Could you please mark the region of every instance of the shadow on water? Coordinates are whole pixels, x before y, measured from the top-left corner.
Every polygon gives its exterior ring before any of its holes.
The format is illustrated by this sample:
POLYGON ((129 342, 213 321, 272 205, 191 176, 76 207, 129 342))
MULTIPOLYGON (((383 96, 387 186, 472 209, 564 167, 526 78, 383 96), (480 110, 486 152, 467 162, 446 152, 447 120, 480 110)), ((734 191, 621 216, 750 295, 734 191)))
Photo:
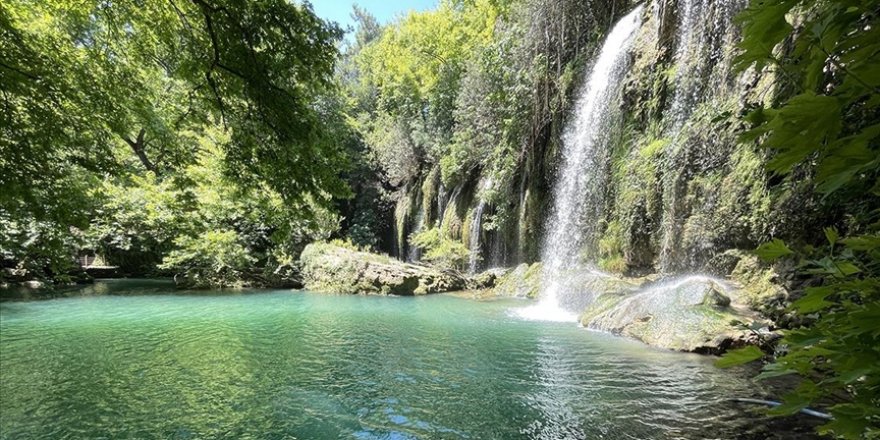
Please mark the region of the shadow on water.
POLYGON ((169 278, 144 279, 132 278, 118 279, 98 279, 91 283, 56 287, 51 289, 36 289, 21 287, 13 287, 0 289, 0 302, 7 301, 26 301, 65 298, 105 296, 107 295, 122 296, 166 295, 191 296, 239 295, 266 291, 266 289, 227 289, 205 290, 185 290, 177 289, 173 280, 169 278))
POLYGON ((453 438, 603 439, 805 438, 806 428, 798 432, 774 424, 754 408, 728 403, 730 397, 766 397, 761 384, 752 383, 746 370, 723 371, 713 368, 711 358, 656 350, 631 341, 563 324, 526 321, 509 316, 509 309, 523 305, 518 301, 472 301, 445 295, 411 298, 334 296, 276 291, 248 294, 171 295, 162 284, 109 282, 101 294, 54 300, 0 303, 0 429, 4 439, 107 438, 358 438, 366 439, 453 438))

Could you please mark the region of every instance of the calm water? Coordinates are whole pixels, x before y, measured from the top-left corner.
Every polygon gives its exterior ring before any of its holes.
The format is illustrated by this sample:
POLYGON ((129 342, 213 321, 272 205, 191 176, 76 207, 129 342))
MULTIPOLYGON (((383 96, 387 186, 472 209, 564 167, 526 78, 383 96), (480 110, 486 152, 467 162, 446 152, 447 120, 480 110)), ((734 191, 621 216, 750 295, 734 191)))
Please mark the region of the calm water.
POLYGON ((637 343, 577 328, 573 325, 522 321, 509 312, 525 303, 506 301, 480 302, 447 296, 396 298, 321 295, 283 291, 240 294, 172 295, 166 284, 100 283, 77 297, 41 301, 0 303, 0 439, 130 438, 316 439, 321 438, 389 439, 430 438, 594 438, 598 439, 703 438, 786 437, 749 408, 726 402, 729 396, 762 396, 762 390, 738 372, 715 370, 709 358, 654 350, 637 343))

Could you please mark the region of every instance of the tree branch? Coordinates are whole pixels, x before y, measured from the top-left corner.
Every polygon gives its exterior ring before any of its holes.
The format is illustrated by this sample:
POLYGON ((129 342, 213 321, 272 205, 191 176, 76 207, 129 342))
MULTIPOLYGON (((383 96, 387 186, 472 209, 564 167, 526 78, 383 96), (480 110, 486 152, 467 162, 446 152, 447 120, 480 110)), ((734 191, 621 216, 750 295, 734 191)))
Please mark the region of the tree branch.
POLYGON ((0 62, 0 66, 8 70, 12 71, 28 78, 35 81, 39 81, 41 78, 38 76, 9 65, 1 61, 0 62))
POLYGON ((134 141, 129 137, 122 137, 129 145, 147 170, 159 174, 157 169, 147 156, 145 150, 146 143, 145 142, 145 129, 142 127, 134 141))

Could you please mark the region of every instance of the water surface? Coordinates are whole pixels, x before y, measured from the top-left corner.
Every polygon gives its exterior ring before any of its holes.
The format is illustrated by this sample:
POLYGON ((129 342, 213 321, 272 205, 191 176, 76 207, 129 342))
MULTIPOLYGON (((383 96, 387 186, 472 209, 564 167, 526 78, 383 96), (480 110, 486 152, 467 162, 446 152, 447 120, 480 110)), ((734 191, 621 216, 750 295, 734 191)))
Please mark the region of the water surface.
POLYGON ((568 438, 623 439, 801 437, 772 428, 764 418, 724 399, 734 396, 762 396, 762 390, 741 372, 715 370, 711 358, 655 350, 631 341, 581 329, 569 323, 530 322, 513 317, 509 309, 524 305, 515 301, 475 301, 449 296, 406 298, 331 296, 293 292, 173 294, 167 285, 114 282, 89 287, 83 296, 40 301, 0 303, 0 439, 130 438, 197 439, 208 438, 253 439, 568 438))

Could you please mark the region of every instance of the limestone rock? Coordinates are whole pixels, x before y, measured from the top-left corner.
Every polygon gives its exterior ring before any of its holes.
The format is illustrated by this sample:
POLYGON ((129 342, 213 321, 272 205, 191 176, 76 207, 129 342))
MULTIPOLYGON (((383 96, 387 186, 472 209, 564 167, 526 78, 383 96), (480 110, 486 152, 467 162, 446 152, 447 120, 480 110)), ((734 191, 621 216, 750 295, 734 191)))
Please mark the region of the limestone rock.
POLYGON ((743 344, 749 337, 748 331, 736 323, 746 323, 754 321, 754 317, 731 306, 731 291, 720 282, 706 277, 685 277, 648 285, 634 292, 604 293, 589 305, 581 316, 581 323, 586 327, 634 338, 653 346, 675 350, 714 353, 723 351, 730 347, 743 344))
POLYGON ((465 288, 465 279, 454 273, 441 271, 430 267, 404 263, 387 256, 363 252, 340 244, 326 243, 313 243, 306 247, 301 256, 303 282, 306 289, 319 292, 349 294, 406 295, 417 295, 453 291, 465 288))
POLYGON ((21 283, 21 286, 30 289, 42 289, 46 287, 45 283, 41 281, 37 280, 30 280, 21 283))
POLYGON ((497 284, 509 271, 508 269, 500 268, 492 268, 478 274, 475 274, 467 278, 467 286, 469 289, 476 290, 490 289, 494 288, 497 284))
POLYGON ((498 279, 493 290, 495 296, 504 297, 529 298, 536 298, 540 291, 542 266, 539 262, 531 265, 523 263, 518 266, 498 279))

